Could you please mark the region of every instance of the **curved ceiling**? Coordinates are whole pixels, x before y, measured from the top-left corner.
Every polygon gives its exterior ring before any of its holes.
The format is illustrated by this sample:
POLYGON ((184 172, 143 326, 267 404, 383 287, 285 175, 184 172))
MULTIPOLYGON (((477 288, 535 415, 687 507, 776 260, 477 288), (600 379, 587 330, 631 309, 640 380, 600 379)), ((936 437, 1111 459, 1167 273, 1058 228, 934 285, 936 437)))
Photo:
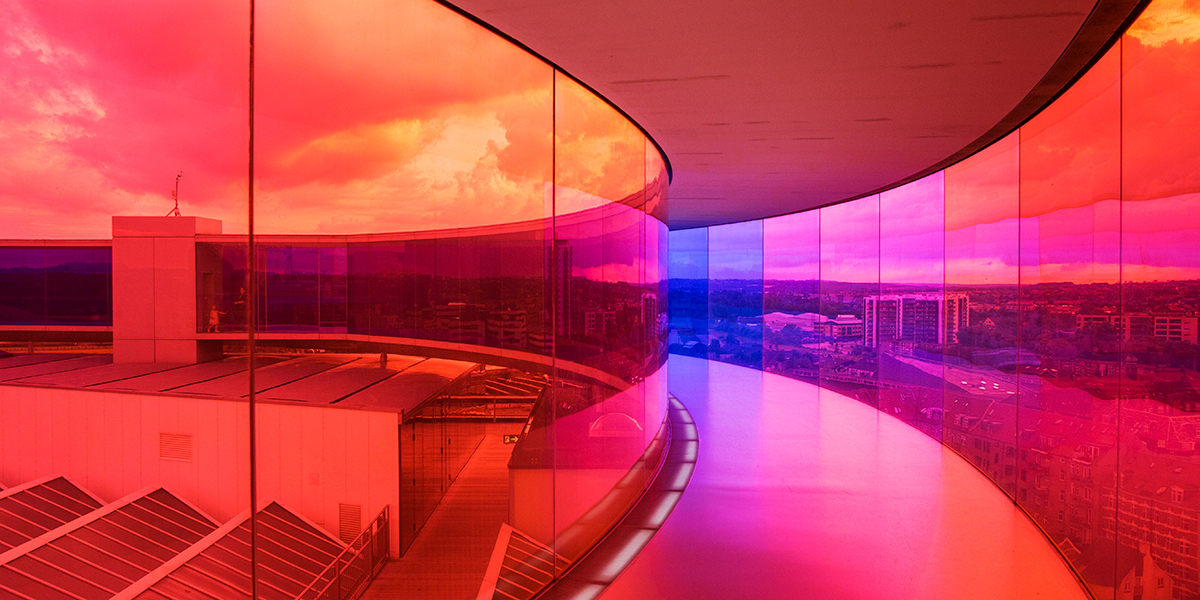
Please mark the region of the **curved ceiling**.
POLYGON ((790 0, 609 0, 603 3, 554 0, 454 0, 455 8, 515 39, 595 89, 637 121, 662 147, 673 166, 669 225, 674 229, 761 218, 812 208, 868 194, 940 168, 1012 130, 1075 76, 1135 11, 1135 0, 912 0, 901 2, 790 0))

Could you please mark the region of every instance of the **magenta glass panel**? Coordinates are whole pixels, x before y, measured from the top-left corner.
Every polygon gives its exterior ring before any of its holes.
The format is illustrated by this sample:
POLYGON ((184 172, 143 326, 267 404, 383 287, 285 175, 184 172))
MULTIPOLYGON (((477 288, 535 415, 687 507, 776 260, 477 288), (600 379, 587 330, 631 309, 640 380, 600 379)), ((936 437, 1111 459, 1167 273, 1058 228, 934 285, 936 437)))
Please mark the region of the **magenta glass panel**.
MULTIPOLYGON (((1118 371, 1119 345, 1110 324, 1120 318, 1120 49, 1112 50, 1056 102, 1020 129, 1020 300, 1018 372, 1020 391, 1018 467, 1032 472, 1034 480, 1026 500, 1018 500, 1064 552, 1080 552, 1086 557, 1112 552, 1111 542, 1104 542, 1101 516, 1103 489, 1116 475, 1118 371)), ((1105 564, 1077 564, 1090 588, 1100 595, 1115 584, 1112 558, 1105 564)))
POLYGON ((763 220, 763 300, 764 370, 815 383, 818 379, 819 359, 822 340, 821 328, 820 273, 820 213, 816 210, 763 220))
POLYGON ((1020 179, 1019 135, 1014 133, 976 154, 945 170, 945 297, 957 299, 958 332, 947 337, 943 358, 943 442, 977 467, 1016 500, 1027 501, 1038 471, 1017 460, 1018 416, 1017 412, 1018 222, 1020 179))
MULTIPOLYGON (((645 215, 643 219, 643 238, 642 321, 647 369, 652 371, 645 376, 645 423, 660 423, 666 415, 668 406, 666 361, 668 357, 668 231, 665 221, 667 217, 668 174, 663 159, 655 146, 647 138, 645 147, 646 163, 646 192, 645 215)), ((645 428, 645 436, 658 433, 652 426, 645 428)))
POLYGON ((872 406, 878 406, 878 351, 865 343, 864 311, 866 298, 879 295, 879 196, 872 196, 858 200, 820 209, 820 275, 821 317, 818 324, 821 334, 820 384, 824 387, 855 398, 872 406))
POLYGON ((879 359, 879 409, 938 439, 942 440, 942 347, 956 338, 966 306, 960 297, 943 294, 944 262, 944 186, 943 171, 880 194, 879 294, 864 298, 864 341, 867 346, 876 349, 879 359))
POLYGON ((1200 174, 1195 166, 1200 147, 1194 133, 1200 124, 1195 98, 1200 91, 1200 39, 1196 35, 1200 17, 1193 6, 1159 2, 1150 5, 1122 39, 1122 92, 1121 321, 1108 332, 1120 341, 1120 479, 1101 487, 1104 536, 1116 539, 1120 559, 1116 576, 1119 592, 1137 581, 1127 562, 1150 567, 1150 581, 1159 582, 1156 591, 1179 598, 1200 598, 1200 550, 1197 546, 1197 509, 1195 494, 1200 482, 1200 434, 1192 424, 1200 407, 1197 324, 1200 294, 1200 174))

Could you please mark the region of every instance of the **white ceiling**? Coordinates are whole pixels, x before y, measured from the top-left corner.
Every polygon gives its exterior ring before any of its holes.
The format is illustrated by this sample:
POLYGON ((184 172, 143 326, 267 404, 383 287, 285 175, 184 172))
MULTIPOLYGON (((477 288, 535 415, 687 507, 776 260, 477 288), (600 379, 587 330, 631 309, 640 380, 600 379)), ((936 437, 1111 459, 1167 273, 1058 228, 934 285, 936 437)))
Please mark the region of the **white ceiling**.
MULTIPOLYGON (((861 0, 738 0, 452 0, 458 8, 519 41, 604 95, 638 122, 664 149, 675 171, 670 193, 670 225, 677 228, 751 219, 797 211, 859 196, 915 176, 995 132, 1027 98, 1072 42, 1085 22, 1094 30, 1096 0, 916 0, 885 2, 861 0)), ((1107 39, 1131 10, 1101 23, 1100 38, 1107 39)))

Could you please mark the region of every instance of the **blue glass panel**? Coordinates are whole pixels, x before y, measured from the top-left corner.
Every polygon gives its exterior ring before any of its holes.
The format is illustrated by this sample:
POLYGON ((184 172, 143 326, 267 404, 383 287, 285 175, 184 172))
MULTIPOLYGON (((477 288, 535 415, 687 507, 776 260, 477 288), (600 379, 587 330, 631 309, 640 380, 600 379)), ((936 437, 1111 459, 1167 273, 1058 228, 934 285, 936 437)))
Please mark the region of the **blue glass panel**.
POLYGON ((706 357, 709 338, 708 331, 708 228, 669 231, 669 307, 670 323, 669 346, 671 352, 693 356, 706 357))
POLYGON ((763 225, 762 220, 709 227, 709 358, 759 369, 763 366, 763 225))
POLYGON ((45 325, 46 315, 46 287, 45 254, 44 248, 30 248, 6 247, 0 249, 0 323, 19 325, 45 325))

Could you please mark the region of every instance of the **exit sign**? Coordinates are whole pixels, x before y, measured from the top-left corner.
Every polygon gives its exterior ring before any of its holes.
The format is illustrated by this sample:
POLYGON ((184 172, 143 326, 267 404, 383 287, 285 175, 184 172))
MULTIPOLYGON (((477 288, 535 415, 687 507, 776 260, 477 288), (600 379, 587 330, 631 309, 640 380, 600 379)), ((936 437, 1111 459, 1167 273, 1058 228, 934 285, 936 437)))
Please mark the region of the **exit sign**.
POLYGON ((503 440, 505 444, 514 444, 518 442, 521 436, 517 435, 511 435, 505 434, 503 440))

